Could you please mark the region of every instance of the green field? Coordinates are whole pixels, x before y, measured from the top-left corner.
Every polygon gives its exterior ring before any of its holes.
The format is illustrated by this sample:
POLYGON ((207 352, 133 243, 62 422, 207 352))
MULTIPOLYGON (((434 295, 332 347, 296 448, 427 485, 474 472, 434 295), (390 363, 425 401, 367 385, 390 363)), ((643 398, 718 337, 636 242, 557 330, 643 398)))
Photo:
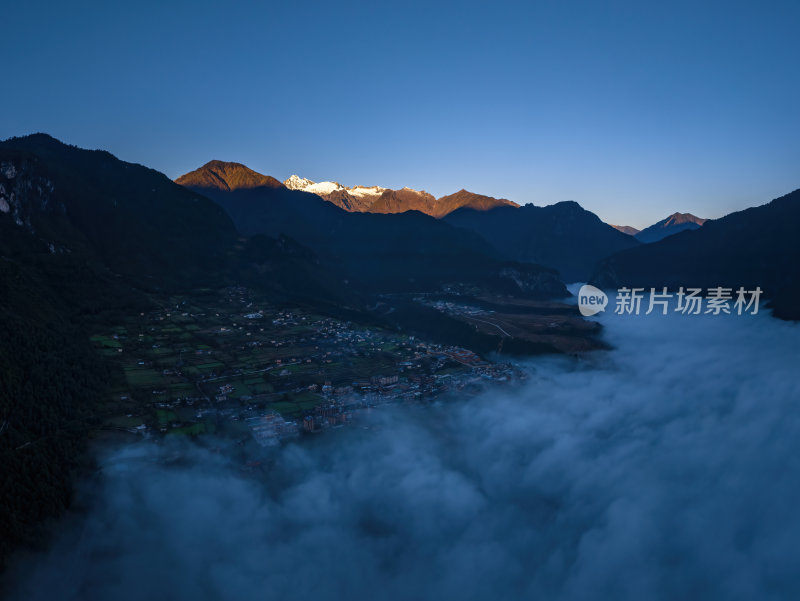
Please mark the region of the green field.
POLYGON ((170 410, 158 409, 156 413, 159 426, 164 427, 173 422, 178 421, 178 417, 176 413, 170 410))
POLYGON ((161 373, 151 369, 143 367, 131 368, 126 367, 124 371, 129 385, 133 388, 150 387, 158 387, 164 384, 164 378, 161 373))
POLYGON ((193 424, 169 430, 168 434, 173 435, 182 435, 195 436, 209 433, 214 433, 216 429, 213 423, 205 422, 199 422, 193 424))
POLYGON ((93 344, 98 347, 111 348, 115 349, 123 346, 119 341, 110 336, 100 335, 93 335, 90 339, 93 344))
POLYGON ((399 361, 409 360, 408 338, 377 330, 366 332, 329 318, 305 313, 299 309, 271 308, 264 299, 244 298, 241 293, 222 290, 209 293, 207 298, 193 298, 190 306, 182 297, 160 298, 161 309, 128 317, 118 326, 98 325, 90 340, 98 353, 108 357, 121 368, 124 378, 115 383, 115 391, 108 401, 108 413, 120 413, 107 421, 111 425, 130 429, 146 422, 149 427, 169 428, 169 424, 179 422, 183 426, 172 429, 171 433, 194 436, 211 431, 215 428, 247 430, 236 420, 208 422, 197 419, 198 412, 209 408, 231 410, 235 414, 264 406, 288 416, 302 416, 324 401, 323 396, 306 390, 310 384, 321 385, 327 381, 339 386, 381 375, 396 375, 399 361), (265 312, 265 320, 247 320, 241 316, 252 308, 265 312), (216 400, 223 385, 233 385, 225 400, 216 400), (296 320, 295 324, 272 324, 274 318, 296 320), (176 401, 187 398, 199 399, 191 404, 176 401))

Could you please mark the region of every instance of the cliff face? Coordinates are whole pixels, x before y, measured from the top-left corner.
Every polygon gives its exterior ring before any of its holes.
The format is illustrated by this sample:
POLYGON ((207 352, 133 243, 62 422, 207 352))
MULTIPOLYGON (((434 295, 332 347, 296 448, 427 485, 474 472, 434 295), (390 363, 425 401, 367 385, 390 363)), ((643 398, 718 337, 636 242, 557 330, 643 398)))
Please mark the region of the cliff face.
POLYGON ((50 178, 40 172, 34 159, 15 158, 0 161, 0 213, 8 214, 17 226, 23 227, 33 234, 34 228, 35 214, 49 212, 65 214, 66 210, 64 204, 54 197, 54 186, 50 178))

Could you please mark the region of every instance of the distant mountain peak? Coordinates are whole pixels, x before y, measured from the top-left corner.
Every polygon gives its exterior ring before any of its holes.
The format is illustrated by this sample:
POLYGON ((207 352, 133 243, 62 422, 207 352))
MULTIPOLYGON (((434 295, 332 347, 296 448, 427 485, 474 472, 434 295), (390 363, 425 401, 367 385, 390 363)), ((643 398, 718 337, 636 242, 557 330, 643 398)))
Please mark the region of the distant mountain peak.
POLYGON ((189 187, 200 188, 212 188, 230 191, 241 189, 251 189, 261 187, 269 187, 274 188, 283 187, 283 184, 273 177, 261 174, 240 163, 212 160, 201 167, 176 179, 176 183, 189 187))
POLYGON ((348 191, 350 194, 357 197, 372 196, 376 197, 383 193, 387 189, 376 185, 374 186, 357 186, 349 188, 348 191))
POLYGON ((612 227, 621 232, 629 235, 634 236, 640 232, 640 230, 632 226, 608 224, 612 227))
POLYGON ((800 189, 767 203, 710 220, 687 221, 663 227, 669 221, 682 216, 698 219, 690 214, 674 214, 647 229, 683 227, 691 230, 609 256, 600 261, 589 281, 604 288, 616 288, 621 286, 649 288, 667 286, 674 290, 687 285, 708 289, 726 287, 736 290, 741 286, 747 290, 762 289, 762 299, 771 299, 772 314, 783 319, 800 319, 800 272, 796 267, 800 254, 800 238, 795 234, 800 220, 800 189))
POLYGON ((332 181, 315 182, 309 179, 301 177, 297 175, 293 175, 283 182, 287 188, 294 190, 298 190, 316 194, 325 197, 325 195, 348 190, 338 182, 332 181))
POLYGON ((540 207, 530 204, 515 209, 513 205, 496 207, 481 213, 468 206, 444 216, 445 221, 455 226, 474 230, 505 256, 515 260, 549 266, 558 269, 565 281, 575 282, 584 281, 590 276, 597 258, 639 245, 638 241, 616 230, 604 223, 594 214, 573 201, 566 201, 540 207))
POLYGON ((702 225, 708 220, 696 216, 690 213, 685 213, 675 212, 664 220, 663 221, 665 225, 681 224, 686 223, 695 223, 698 225, 702 225))
POLYGON ((36 132, 28 135, 17 137, 13 137, 4 141, 11 141, 33 143, 39 143, 54 144, 64 146, 68 146, 68 145, 49 134, 42 132, 36 132))
POLYGON ((554 203, 554 207, 560 207, 563 209, 567 209, 585 211, 585 210, 577 201, 571 200, 564 200, 566 201, 561 201, 554 203))
POLYGON ((286 187, 292 190, 303 190, 307 187, 315 184, 315 182, 305 178, 303 178, 295 174, 293 174, 283 182, 286 187))
POLYGON ((433 216, 443 217, 459 209, 465 208, 480 211, 488 211, 502 206, 518 208, 518 204, 506 199, 500 199, 471 192, 463 188, 454 194, 441 197, 436 201, 436 214, 433 216))
POLYGON ((657 241, 682 231, 697 229, 703 225, 707 220, 688 213, 675 212, 664 219, 638 232, 635 237, 642 242, 649 243, 657 241))
POLYGON ((284 181, 284 185, 291 190, 302 191, 315 194, 341 208, 351 212, 364 212, 368 210, 372 203, 387 189, 379 186, 362 186, 346 187, 335 181, 315 182, 297 175, 293 175, 284 181))

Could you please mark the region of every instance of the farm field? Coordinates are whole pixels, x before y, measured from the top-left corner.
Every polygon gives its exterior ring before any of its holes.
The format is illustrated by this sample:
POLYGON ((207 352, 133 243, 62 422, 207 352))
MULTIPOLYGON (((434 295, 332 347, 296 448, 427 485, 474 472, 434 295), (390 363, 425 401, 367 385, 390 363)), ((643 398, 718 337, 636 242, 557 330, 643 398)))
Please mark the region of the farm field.
POLYGON ((438 347, 395 332, 360 326, 301 310, 272 306, 246 288, 231 288, 190 298, 175 296, 159 299, 159 310, 127 316, 121 323, 98 325, 91 339, 96 350, 117 364, 122 375, 109 400, 103 427, 122 430, 193 436, 226 430, 224 424, 273 412, 288 420, 300 419, 324 405, 351 398, 371 387, 373 391, 408 396, 410 390, 438 391, 433 373, 466 375, 470 370, 457 362, 448 360, 438 347))

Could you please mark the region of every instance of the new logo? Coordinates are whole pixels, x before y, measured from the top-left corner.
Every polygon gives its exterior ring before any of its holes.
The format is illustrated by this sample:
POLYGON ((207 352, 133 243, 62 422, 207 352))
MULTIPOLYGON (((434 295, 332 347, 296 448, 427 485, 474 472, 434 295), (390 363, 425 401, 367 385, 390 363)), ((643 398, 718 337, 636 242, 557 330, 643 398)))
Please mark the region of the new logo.
POLYGON ((601 290, 591 285, 585 284, 580 288, 578 298, 578 305, 580 313, 584 316, 591 316, 596 314, 605 310, 608 302, 607 295, 601 290))

